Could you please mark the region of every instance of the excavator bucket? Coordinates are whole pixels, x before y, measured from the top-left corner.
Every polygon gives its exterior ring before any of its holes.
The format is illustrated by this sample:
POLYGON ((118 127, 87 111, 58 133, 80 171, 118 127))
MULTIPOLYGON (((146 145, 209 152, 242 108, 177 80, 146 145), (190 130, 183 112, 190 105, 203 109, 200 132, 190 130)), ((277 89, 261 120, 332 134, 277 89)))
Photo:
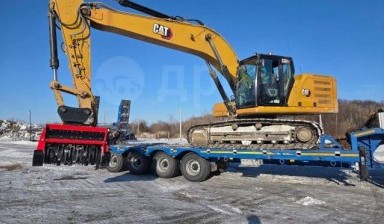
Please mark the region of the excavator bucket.
POLYGON ((32 166, 42 166, 43 164, 70 165, 74 164, 91 165, 96 165, 96 167, 109 165, 110 154, 107 141, 108 139, 108 129, 101 127, 82 126, 59 124, 47 124, 40 137, 37 148, 34 152, 32 166))

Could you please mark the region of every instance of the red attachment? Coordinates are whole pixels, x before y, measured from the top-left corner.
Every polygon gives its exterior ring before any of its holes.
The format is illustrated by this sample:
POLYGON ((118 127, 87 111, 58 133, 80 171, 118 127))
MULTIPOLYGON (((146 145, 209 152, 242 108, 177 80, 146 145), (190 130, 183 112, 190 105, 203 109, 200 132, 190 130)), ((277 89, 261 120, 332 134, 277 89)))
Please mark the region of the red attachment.
POLYGON ((47 127, 43 128, 41 135, 40 135, 36 150, 34 151, 41 151, 43 152, 45 148, 45 138, 46 132, 46 128, 47 127))
POLYGON ((83 126, 70 125, 60 124, 47 124, 43 130, 38 143, 36 151, 44 151, 47 143, 65 144, 88 145, 94 145, 101 146, 103 153, 109 152, 108 143, 107 144, 108 134, 108 129, 103 127, 83 126))

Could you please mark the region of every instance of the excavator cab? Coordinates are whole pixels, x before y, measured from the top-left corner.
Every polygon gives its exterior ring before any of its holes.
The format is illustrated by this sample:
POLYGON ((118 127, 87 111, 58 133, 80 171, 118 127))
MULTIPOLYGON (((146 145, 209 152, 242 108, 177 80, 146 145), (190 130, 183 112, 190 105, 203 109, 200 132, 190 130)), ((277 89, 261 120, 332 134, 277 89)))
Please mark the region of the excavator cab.
POLYGON ((273 55, 264 55, 260 54, 246 59, 241 62, 238 71, 238 78, 236 96, 236 105, 238 109, 260 106, 283 106, 287 104, 290 91, 294 81, 294 70, 292 58, 273 55))

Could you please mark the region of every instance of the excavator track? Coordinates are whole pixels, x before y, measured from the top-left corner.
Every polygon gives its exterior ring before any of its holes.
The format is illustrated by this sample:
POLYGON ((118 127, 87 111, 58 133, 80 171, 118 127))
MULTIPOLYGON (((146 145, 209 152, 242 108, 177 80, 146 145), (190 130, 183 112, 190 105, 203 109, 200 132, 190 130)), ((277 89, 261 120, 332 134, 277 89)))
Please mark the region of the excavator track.
POLYGON ((302 120, 279 119, 259 118, 255 118, 251 119, 237 119, 228 121, 194 125, 188 131, 188 142, 192 145, 198 147, 227 148, 235 147, 236 148, 263 149, 279 149, 283 150, 292 149, 314 149, 319 141, 319 137, 323 134, 323 130, 317 122, 302 120))

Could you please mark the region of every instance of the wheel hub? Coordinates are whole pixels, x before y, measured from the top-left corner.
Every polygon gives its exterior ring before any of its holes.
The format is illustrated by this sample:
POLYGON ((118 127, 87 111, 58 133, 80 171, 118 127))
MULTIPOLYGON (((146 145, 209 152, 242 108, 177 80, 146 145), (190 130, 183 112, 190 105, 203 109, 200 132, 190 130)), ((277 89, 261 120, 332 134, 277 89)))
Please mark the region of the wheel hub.
POLYGON ((163 160, 159 161, 158 165, 158 169, 159 169, 164 172, 165 171, 167 170, 169 166, 169 161, 168 163, 167 159, 161 159, 163 160))
POLYGON ((189 162, 186 167, 186 171, 187 171, 189 175, 195 176, 199 174, 200 170, 200 163, 199 165, 198 161, 193 160, 189 162))
POLYGON ((109 166, 112 167, 116 167, 118 163, 118 160, 116 155, 112 155, 110 159, 109 166))
POLYGON ((142 163, 141 159, 139 158, 132 158, 131 162, 132 160, 132 165, 135 169, 139 169, 141 167, 142 163))

